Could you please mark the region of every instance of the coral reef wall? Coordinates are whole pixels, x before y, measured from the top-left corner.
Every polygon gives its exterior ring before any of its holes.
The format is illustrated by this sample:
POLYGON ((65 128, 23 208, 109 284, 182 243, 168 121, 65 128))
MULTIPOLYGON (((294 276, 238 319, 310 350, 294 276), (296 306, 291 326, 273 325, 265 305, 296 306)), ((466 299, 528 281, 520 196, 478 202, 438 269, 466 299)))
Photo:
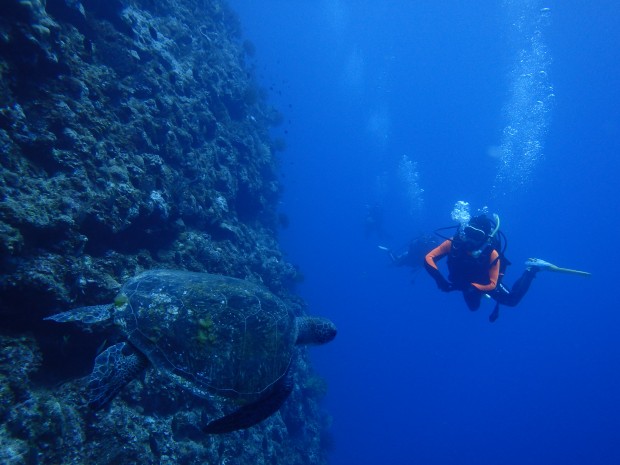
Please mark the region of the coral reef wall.
POLYGON ((276 240, 278 195, 277 163, 267 130, 280 116, 267 105, 253 78, 237 19, 225 3, 215 0, 3 0, 0 4, 0 325, 0 462, 76 464, 148 463, 323 464, 327 420, 317 404, 324 387, 302 355, 296 374, 297 387, 279 414, 252 429, 223 436, 205 436, 197 429, 202 405, 175 386, 153 380, 149 373, 128 385, 108 409, 94 413, 85 405, 83 377, 91 370, 92 360, 109 337, 41 322, 45 315, 79 306, 111 301, 123 281, 145 269, 171 268, 220 273, 262 283, 302 314, 305 306, 291 291, 298 272, 283 259, 276 240))

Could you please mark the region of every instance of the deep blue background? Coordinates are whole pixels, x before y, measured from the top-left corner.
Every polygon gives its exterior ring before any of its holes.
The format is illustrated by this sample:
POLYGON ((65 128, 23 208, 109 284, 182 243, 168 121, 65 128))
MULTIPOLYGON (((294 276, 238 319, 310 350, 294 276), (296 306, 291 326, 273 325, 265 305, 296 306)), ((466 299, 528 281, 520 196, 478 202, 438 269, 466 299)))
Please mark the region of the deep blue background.
POLYGON ((618 301, 618 156, 620 152, 619 6, 616 0, 541 2, 534 0, 462 2, 454 0, 431 2, 348 0, 233 0, 247 36, 256 46, 257 75, 270 94, 270 101, 285 114, 285 123, 273 135, 286 138, 287 150, 280 154, 285 192, 280 210, 290 216, 290 227, 280 233, 283 248, 306 277, 299 289, 314 313, 329 316, 339 325, 339 335, 332 345, 311 349, 317 369, 330 383, 325 405, 333 417, 332 464, 454 464, 465 465, 620 464, 620 321, 618 301), (459 294, 441 294, 427 275, 391 266, 376 245, 401 246, 416 234, 451 224, 450 211, 457 200, 469 200, 474 210, 486 205, 501 216, 503 230, 511 240, 507 254, 514 261, 505 282, 510 285, 522 273, 524 259, 535 255, 562 266, 592 271, 592 279, 549 273, 540 274, 517 309, 504 309, 495 325, 486 320, 493 304, 486 301, 478 312, 468 312, 459 294), (541 36, 551 63, 545 67, 556 98, 539 133, 543 155, 528 172, 514 173, 527 181, 524 186, 506 183, 493 190, 499 160, 488 155, 489 147, 499 145, 509 119, 504 112, 528 27, 519 31, 512 25, 523 20, 526 27, 544 6, 552 9, 541 36), (403 154, 417 163, 424 207, 411 215, 396 171, 403 154), (375 202, 383 206, 387 239, 364 235, 365 205, 375 202), (377 188, 378 175, 386 180, 382 189, 377 188))

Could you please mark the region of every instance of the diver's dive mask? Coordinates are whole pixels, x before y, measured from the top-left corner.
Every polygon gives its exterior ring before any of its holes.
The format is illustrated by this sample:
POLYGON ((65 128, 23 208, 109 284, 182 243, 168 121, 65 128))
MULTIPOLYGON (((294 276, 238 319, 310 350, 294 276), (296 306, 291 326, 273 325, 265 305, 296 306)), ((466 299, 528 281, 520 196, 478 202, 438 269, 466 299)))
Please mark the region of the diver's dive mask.
POLYGON ((483 216, 472 218, 472 221, 468 224, 464 226, 461 232, 461 238, 465 244, 466 248, 470 250, 470 254, 475 257, 480 256, 483 251, 497 233, 500 225, 500 220, 498 214, 493 214, 494 223, 483 216), (487 230, 483 229, 487 225, 487 230), (472 225, 473 222, 476 226, 472 225))
POLYGON ((464 226, 462 237, 464 241, 475 246, 483 243, 487 238, 486 232, 471 225, 464 226))

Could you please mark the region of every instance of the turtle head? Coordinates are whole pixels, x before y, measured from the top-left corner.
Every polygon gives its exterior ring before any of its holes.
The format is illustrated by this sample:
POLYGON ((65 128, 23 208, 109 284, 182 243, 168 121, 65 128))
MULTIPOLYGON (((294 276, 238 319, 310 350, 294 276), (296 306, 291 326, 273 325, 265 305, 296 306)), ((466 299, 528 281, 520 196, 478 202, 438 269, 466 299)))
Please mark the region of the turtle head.
POLYGON ((298 334, 296 344, 323 344, 329 342, 334 339, 337 333, 337 328, 331 321, 325 318, 317 317, 299 317, 297 320, 298 334))

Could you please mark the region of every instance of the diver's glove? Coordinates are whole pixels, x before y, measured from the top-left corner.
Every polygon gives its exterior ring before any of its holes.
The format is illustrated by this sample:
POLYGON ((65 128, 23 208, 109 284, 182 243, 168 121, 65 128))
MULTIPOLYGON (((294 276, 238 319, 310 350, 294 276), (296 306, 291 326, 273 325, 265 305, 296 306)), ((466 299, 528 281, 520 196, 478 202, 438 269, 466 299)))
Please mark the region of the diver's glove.
POLYGON ((437 284, 439 289, 444 292, 450 292, 454 290, 455 290, 455 288, 452 283, 451 283, 444 278, 442 276, 441 279, 436 279, 437 284))
POLYGON ((428 263, 424 262, 424 266, 430 275, 435 281, 439 289, 445 292, 449 292, 455 290, 454 285, 447 280, 441 273, 437 268, 431 267, 428 263))

